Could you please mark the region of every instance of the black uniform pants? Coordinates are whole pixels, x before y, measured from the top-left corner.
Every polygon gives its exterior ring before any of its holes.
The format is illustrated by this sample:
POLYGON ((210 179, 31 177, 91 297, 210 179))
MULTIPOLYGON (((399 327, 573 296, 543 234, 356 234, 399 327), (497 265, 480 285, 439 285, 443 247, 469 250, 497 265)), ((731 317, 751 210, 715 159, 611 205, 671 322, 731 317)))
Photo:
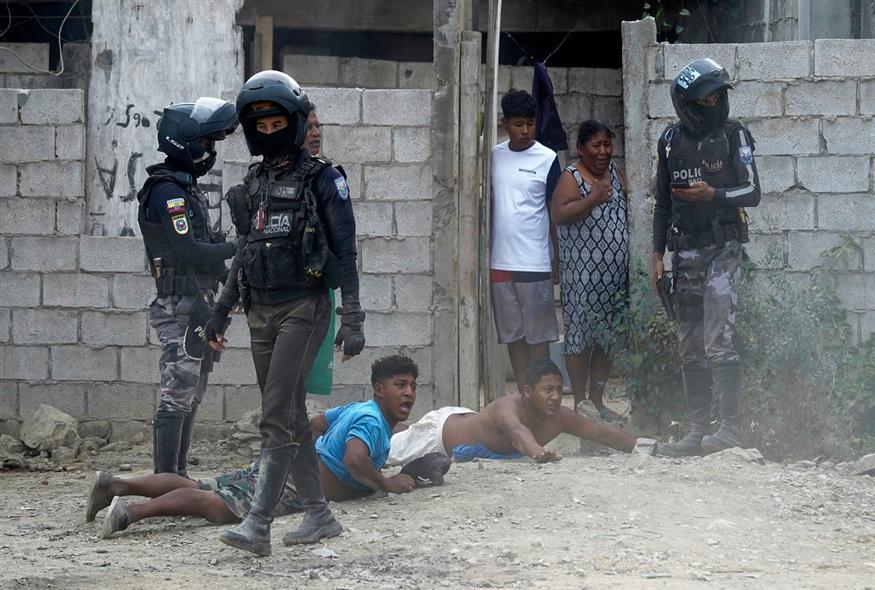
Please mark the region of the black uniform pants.
POLYGON ((307 414, 305 383, 328 328, 331 310, 327 290, 325 294, 294 299, 277 305, 252 304, 248 316, 251 338, 251 351, 262 396, 262 419, 260 425, 263 449, 270 449, 294 443, 306 444, 313 438, 307 414))

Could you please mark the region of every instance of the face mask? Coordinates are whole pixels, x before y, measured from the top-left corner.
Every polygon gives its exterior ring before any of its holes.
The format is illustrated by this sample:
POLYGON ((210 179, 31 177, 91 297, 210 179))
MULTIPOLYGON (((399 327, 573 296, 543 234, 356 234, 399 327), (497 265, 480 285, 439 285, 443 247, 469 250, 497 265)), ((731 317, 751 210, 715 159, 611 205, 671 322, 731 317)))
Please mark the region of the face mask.
POLYGON ((289 128, 287 127, 268 135, 256 130, 256 144, 260 149, 266 160, 275 160, 289 152, 289 128))
POLYGON ((193 163, 193 171, 194 175, 199 177, 203 176, 212 169, 216 161, 217 152, 211 150, 208 157, 198 162, 193 163))
POLYGON ((729 104, 727 99, 724 95, 715 106, 711 107, 696 104, 692 105, 695 112, 702 120, 702 131, 707 132, 723 126, 728 118, 729 110, 729 104))

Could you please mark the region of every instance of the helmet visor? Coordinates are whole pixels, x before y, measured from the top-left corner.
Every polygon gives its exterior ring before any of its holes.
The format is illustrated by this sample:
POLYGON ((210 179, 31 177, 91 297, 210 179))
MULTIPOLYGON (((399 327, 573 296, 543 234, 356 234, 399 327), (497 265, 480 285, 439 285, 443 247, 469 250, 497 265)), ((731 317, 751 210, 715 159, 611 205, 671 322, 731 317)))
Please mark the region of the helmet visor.
POLYGON ((228 134, 232 133, 237 124, 236 110, 230 102, 212 97, 201 97, 194 104, 190 117, 200 125, 200 137, 208 137, 219 140, 223 139, 228 134))

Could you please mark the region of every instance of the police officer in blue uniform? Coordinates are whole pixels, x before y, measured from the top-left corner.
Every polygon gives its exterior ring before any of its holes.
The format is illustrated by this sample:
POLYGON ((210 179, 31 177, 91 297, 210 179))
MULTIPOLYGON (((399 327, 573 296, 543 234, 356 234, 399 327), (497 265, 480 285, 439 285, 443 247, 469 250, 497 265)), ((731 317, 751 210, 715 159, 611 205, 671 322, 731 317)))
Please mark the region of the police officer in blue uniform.
POLYGON ((209 315, 209 302, 225 272, 224 261, 236 253, 236 242, 224 242, 224 236, 214 231, 210 222, 207 199, 197 186, 197 178, 204 175, 213 167, 216 157, 215 142, 222 140, 237 127, 237 116, 233 104, 219 99, 204 97, 193 103, 174 104, 165 108, 157 126, 159 150, 166 155, 165 162, 147 168, 148 178, 138 194, 138 221, 158 294, 149 307, 150 323, 157 333, 162 349, 160 360, 160 400, 154 420, 153 471, 186 475, 187 458, 197 409, 207 384, 208 364, 185 354, 183 342, 186 330, 194 317, 209 315))
POLYGON ((284 544, 312 543, 343 531, 327 507, 321 488, 315 445, 306 410, 304 384, 328 328, 331 312, 328 290, 341 287, 341 324, 335 343, 347 359, 360 353, 365 344, 363 332, 364 313, 359 303, 359 284, 356 263, 355 222, 348 188, 343 174, 326 160, 311 156, 304 146, 311 107, 306 94, 291 77, 273 70, 258 73, 248 80, 239 93, 236 107, 251 154, 264 158, 251 168, 242 185, 232 188, 226 197, 238 232, 246 241, 232 262, 230 275, 206 329, 212 347, 220 350, 225 342, 221 327, 238 298, 242 299, 251 333, 251 348, 262 399, 260 475, 251 509, 244 521, 221 536, 225 544, 261 555, 270 555, 270 528, 274 507, 280 498, 287 475, 291 475, 306 515, 300 527, 284 536, 284 544))

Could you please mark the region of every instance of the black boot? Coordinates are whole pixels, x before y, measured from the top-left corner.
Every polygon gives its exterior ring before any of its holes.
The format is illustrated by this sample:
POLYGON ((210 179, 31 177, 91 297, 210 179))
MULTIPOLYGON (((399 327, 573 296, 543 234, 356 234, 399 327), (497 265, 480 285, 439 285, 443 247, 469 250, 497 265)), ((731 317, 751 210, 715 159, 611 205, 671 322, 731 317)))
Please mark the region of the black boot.
POLYGON ((315 449, 315 441, 311 441, 301 447, 291 466, 291 473, 302 508, 306 511, 302 523, 297 529, 286 534, 283 538, 284 545, 306 544, 317 543, 320 539, 338 536, 343 530, 341 524, 336 520, 328 507, 322 491, 320 477, 319 462, 315 449))
POLYGON ((742 373, 740 364, 733 362, 714 366, 712 370, 714 379, 715 390, 719 396, 719 406, 721 421, 720 427, 715 434, 704 437, 702 441, 702 450, 706 453, 713 453, 741 446, 740 434, 742 387, 742 373))
POLYGON ((656 454, 671 457, 696 456, 702 453, 701 444, 710 423, 711 415, 711 400, 712 392, 710 372, 707 368, 692 365, 683 367, 683 379, 690 425, 688 433, 680 440, 674 443, 658 444, 656 454))
POLYGON ((191 442, 197 408, 196 404, 192 406, 190 413, 186 416, 182 426, 179 450, 177 464, 177 473, 183 477, 187 477, 188 454, 191 442))
POLYGON ((255 494, 250 509, 242 523, 229 529, 219 537, 222 542, 233 547, 265 556, 271 555, 270 529, 274 509, 282 495, 290 465, 299 447, 296 443, 281 447, 269 449, 262 449, 259 468, 259 474, 255 494))
POLYGON ((156 414, 153 426, 153 451, 154 473, 177 473, 179 452, 185 414, 166 410, 159 410, 156 414))

